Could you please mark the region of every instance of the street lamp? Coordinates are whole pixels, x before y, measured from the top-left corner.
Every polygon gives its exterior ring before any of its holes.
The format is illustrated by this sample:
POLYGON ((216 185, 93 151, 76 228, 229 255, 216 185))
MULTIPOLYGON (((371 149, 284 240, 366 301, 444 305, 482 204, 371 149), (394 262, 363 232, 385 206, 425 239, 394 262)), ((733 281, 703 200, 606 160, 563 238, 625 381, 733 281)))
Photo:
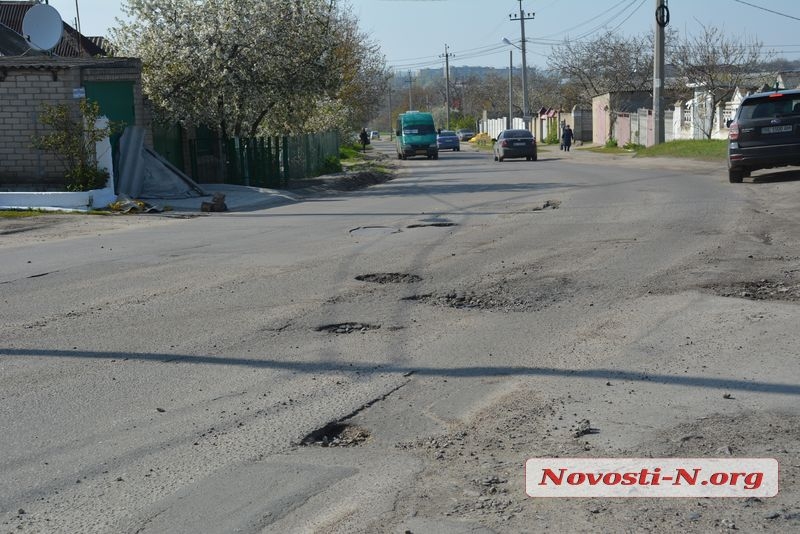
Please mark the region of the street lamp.
POLYGON ((504 44, 512 46, 518 49, 522 52, 522 104, 523 120, 525 129, 530 129, 529 125, 530 117, 528 105, 527 82, 527 73, 525 57, 524 40, 521 47, 515 44, 507 38, 505 37, 501 40, 504 44))

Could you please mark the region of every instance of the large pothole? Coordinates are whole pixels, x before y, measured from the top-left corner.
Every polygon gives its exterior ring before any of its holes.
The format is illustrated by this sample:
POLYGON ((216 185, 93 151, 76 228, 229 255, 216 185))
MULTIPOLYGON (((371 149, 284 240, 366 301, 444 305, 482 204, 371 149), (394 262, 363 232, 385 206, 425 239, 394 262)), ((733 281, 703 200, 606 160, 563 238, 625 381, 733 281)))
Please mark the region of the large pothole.
POLYGON ((337 421, 327 425, 310 433, 301 440, 300 444, 304 446, 339 447, 351 447, 361 445, 369 439, 370 433, 365 429, 360 427, 337 421))
POLYGON ((380 284, 401 283, 415 283, 419 282, 423 279, 416 275, 404 273, 375 273, 371 274, 361 275, 355 277, 356 280, 361 281, 380 284))
POLYGON ((469 309, 508 312, 522 312, 539 311, 555 303, 563 301, 571 297, 574 292, 572 281, 566 278, 537 279, 533 285, 525 285, 521 281, 509 282, 505 281, 491 287, 479 290, 453 290, 441 292, 412 295, 403 299, 404 300, 459 309, 469 309))
POLYGON ((728 297, 749 299, 750 300, 764 300, 787 301, 795 302, 800 301, 800 282, 788 279, 780 280, 761 279, 757 281, 723 284, 706 284, 703 288, 719 296, 728 297))
POLYGON ((343 323, 337 323, 319 326, 315 330, 319 332, 324 332, 334 334, 348 334, 357 332, 364 333, 371 330, 376 330, 381 328, 381 324, 373 324, 357 322, 347 322, 343 323))

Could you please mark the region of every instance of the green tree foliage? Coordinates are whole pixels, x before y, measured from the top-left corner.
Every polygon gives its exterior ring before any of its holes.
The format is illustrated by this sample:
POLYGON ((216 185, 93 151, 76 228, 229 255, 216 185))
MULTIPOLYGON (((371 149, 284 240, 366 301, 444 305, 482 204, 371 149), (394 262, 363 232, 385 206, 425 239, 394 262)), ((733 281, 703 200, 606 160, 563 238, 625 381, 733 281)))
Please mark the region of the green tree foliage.
POLYGON ((100 115, 99 105, 95 102, 81 100, 78 109, 68 104, 53 105, 45 103, 39 117, 40 123, 50 130, 33 138, 33 147, 54 154, 64 166, 66 187, 70 191, 85 191, 105 187, 109 175, 106 170, 98 168, 95 151, 96 143, 109 136, 111 132, 111 127, 100 128, 94 127, 100 115))
POLYGON ((370 74, 384 70, 383 61, 358 33, 354 18, 339 8, 334 0, 125 0, 122 10, 130 17, 111 33, 118 54, 141 57, 143 65, 143 88, 163 119, 190 125, 215 126, 223 136, 253 136, 265 133, 300 133, 308 130, 323 110, 337 117, 342 115, 357 116, 360 100, 352 84, 371 83, 376 76, 370 74))

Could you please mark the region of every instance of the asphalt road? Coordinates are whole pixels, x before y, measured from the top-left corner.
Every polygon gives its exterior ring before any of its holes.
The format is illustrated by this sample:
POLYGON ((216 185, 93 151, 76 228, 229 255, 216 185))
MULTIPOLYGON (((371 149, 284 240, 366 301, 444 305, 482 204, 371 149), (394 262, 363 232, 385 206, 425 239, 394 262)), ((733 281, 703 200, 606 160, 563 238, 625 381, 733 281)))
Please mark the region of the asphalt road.
MULTIPOLYGON (((491 156, 468 151, 398 162, 399 177, 382 185, 265 210, 180 219, 160 217, 106 229, 99 218, 77 229, 3 235, 0 250, 0 532, 496 532, 666 530, 698 531, 729 528, 786 531, 800 526, 800 494, 797 487, 800 377, 798 307, 800 280, 798 180, 794 173, 767 174, 755 183, 728 185, 725 170, 707 163, 643 160, 553 150, 540 152, 539 161, 492 162, 491 156), (533 456, 641 457, 648 456, 775 456, 782 465, 781 494, 771 500, 537 500, 525 497, 523 463, 533 456), (581 423, 593 431, 575 437, 581 423)), ((373 149, 391 154, 388 142, 374 142, 373 149)))

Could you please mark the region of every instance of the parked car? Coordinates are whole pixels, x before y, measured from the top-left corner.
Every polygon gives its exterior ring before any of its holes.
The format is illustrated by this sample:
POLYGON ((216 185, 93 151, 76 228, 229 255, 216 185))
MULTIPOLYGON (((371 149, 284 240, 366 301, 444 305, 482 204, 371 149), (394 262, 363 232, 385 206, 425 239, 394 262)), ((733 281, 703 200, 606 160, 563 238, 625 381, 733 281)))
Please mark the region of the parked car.
POLYGON ((460 129, 455 132, 459 140, 465 142, 471 140, 475 136, 475 132, 471 130, 467 129, 460 129))
POLYGON ((370 139, 376 139, 380 140, 380 135, 379 131, 371 131, 370 134, 370 139))
POLYGON ((751 94, 743 99, 729 127, 728 160, 729 182, 740 183, 755 170, 785 166, 800 166, 800 89, 751 94))
POLYGON ((454 151, 460 151, 460 142, 458 137, 455 132, 448 130, 440 130, 437 136, 437 146, 439 150, 446 150, 450 149, 454 151))
POLYGON ((528 161, 537 161, 537 147, 536 140, 532 133, 528 130, 522 130, 505 130, 500 133, 493 146, 494 160, 501 162, 508 158, 524 158, 528 161))

